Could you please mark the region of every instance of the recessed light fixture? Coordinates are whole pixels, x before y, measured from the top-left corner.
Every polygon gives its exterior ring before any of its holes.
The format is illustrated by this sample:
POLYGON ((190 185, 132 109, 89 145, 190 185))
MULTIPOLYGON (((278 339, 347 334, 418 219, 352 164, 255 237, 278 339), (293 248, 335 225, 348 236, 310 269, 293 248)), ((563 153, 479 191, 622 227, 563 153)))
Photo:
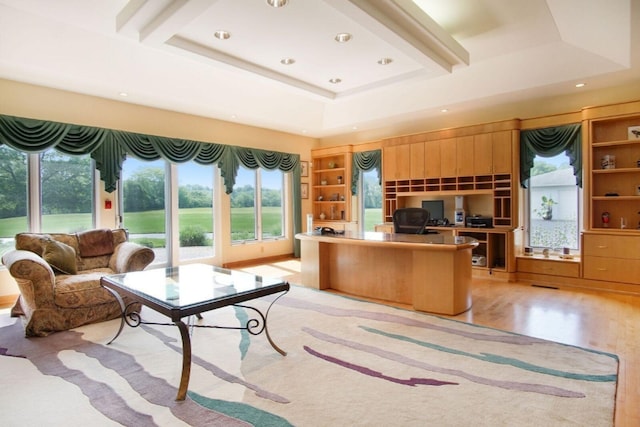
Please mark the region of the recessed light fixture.
POLYGON ((442 113, 445 113, 449 111, 448 109, 444 108, 440 110, 442 113))
POLYGON ((339 78, 333 78, 329 80, 330 83, 335 84, 341 83, 342 80, 339 78))
POLYGON ((583 83, 578 83, 574 86, 577 88, 581 88, 585 86, 587 84, 583 83))
POLYGON ((228 31, 222 30, 218 30, 214 32, 214 37, 221 40, 225 40, 229 39, 231 35, 230 34, 228 31))
POLYGON ((335 40, 340 43, 345 43, 352 39, 352 35, 348 33, 339 33, 335 36, 335 40))
POLYGON ((284 65, 291 65, 295 63, 296 62, 295 59, 291 58, 284 58, 279 61, 284 65))
POLYGON ((128 93, 126 92, 121 92, 118 94, 122 97, 127 97, 128 95, 128 93))
POLYGON ((277 8, 286 6, 288 4, 288 0, 266 0, 266 3, 270 6, 277 8))
POLYGON ((385 57, 387 58, 382 58, 377 61, 378 64, 383 65, 387 65, 394 61, 393 60, 392 58, 385 57))

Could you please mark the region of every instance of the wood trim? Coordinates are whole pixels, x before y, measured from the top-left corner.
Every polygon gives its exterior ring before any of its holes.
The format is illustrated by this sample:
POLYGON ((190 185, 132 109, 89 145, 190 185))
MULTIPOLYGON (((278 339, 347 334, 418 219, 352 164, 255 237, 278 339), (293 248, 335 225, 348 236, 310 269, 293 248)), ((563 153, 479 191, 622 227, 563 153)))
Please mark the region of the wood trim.
POLYGON ((522 120, 521 130, 527 130, 564 125, 568 124, 581 123, 583 119, 583 116, 581 112, 570 112, 572 113, 567 113, 550 116, 547 116, 522 120))
POLYGON ((383 147, 408 144, 419 142, 460 137, 471 136, 486 133, 490 133, 508 130, 518 130, 521 128, 520 119, 512 119, 503 121, 487 123, 462 127, 437 130, 415 134, 401 136, 383 139, 382 144, 383 147))
POLYGON ((286 254, 284 255, 280 255, 244 260, 231 262, 223 264, 221 267, 231 269, 242 268, 259 264, 265 264, 277 262, 285 260, 289 260, 293 258, 293 254, 286 254))

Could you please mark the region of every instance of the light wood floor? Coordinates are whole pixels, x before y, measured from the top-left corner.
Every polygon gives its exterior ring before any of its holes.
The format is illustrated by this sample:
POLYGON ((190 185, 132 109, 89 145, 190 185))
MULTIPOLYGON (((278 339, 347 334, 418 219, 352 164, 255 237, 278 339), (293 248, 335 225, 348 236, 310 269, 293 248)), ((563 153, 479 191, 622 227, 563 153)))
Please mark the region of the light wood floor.
MULTIPOLYGON (((620 362, 615 421, 615 427, 640 427, 640 296, 569 289, 552 289, 535 287, 525 283, 510 283, 487 279, 475 279, 473 285, 473 306, 468 312, 452 317, 459 320, 568 344, 602 351, 618 355, 620 362)), ((285 260, 257 266, 238 268, 266 276, 281 277, 293 284, 299 284, 300 263, 296 260, 285 260)))

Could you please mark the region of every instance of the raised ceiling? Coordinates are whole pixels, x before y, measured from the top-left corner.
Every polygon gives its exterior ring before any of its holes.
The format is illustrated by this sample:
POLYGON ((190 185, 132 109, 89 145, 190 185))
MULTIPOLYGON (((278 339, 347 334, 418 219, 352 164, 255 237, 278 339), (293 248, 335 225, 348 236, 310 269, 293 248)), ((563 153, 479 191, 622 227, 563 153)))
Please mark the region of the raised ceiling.
POLYGON ((366 130, 400 129, 402 123, 438 117, 442 110, 487 109, 496 104, 547 98, 576 92, 575 83, 586 82, 585 91, 626 84, 640 97, 640 2, 635 0, 387 0, 290 0, 286 6, 275 8, 261 0, 0 0, 0 78, 25 82, 154 107, 316 137, 326 137, 366 130), (340 33, 348 33, 352 39, 342 44, 334 39, 340 33), (213 34, 222 29, 231 37, 222 41, 213 34))

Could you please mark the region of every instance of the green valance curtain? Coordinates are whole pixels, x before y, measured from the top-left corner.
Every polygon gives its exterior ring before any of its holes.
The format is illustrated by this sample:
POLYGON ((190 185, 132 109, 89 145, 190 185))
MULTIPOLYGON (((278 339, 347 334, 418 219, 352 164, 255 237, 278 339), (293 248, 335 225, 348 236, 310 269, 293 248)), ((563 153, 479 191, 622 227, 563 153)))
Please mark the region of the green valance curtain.
POLYGON ((543 157, 552 157, 564 152, 569 157, 576 181, 576 185, 582 188, 582 155, 581 132, 581 124, 571 124, 569 125, 522 131, 520 137, 520 183, 523 188, 528 188, 530 176, 530 171, 533 166, 535 156, 539 155, 543 157))
MULTIPOLYGON (((90 155, 95 162, 107 192, 115 191, 124 160, 129 154, 142 160, 154 161, 161 158, 176 163, 192 161, 205 165, 217 163, 223 179, 226 193, 231 194, 240 165, 250 169, 279 169, 285 172, 291 172, 293 176, 293 194, 294 234, 301 231, 300 164, 300 156, 296 154, 284 153, 151 135, 108 129, 32 119, 4 115, 0 115, 0 145, 4 144, 16 150, 31 153, 37 153, 52 148, 69 155, 90 155)), ((295 244, 294 254, 299 255, 299 245, 295 244)))
POLYGON ((381 182, 381 162, 382 154, 381 150, 371 150, 373 151, 360 152, 354 153, 352 157, 352 172, 351 189, 352 195, 357 195, 358 181, 359 181, 360 171, 369 171, 375 168, 377 171, 379 185, 381 182))

